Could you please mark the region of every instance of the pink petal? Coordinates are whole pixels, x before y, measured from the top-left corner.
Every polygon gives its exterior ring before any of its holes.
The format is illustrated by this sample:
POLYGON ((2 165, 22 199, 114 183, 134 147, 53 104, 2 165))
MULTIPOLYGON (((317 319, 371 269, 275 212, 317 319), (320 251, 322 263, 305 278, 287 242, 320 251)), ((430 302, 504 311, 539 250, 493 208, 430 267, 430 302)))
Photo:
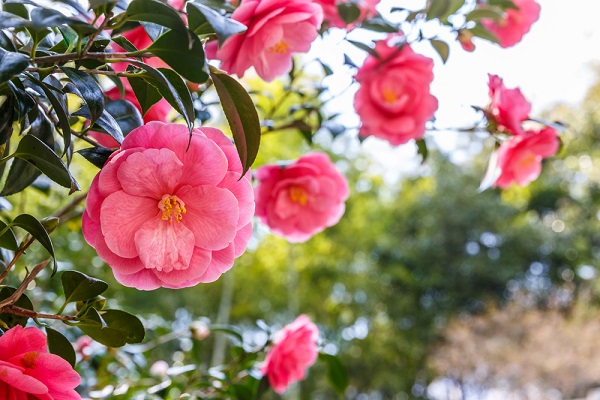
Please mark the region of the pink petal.
POLYGON ((113 271, 116 280, 124 286, 133 287, 139 290, 153 290, 158 288, 162 286, 162 282, 158 279, 152 271, 147 269, 144 269, 136 273, 128 275, 123 275, 116 271, 113 271))
POLYGON ((173 270, 169 272, 159 271, 158 270, 154 271, 155 275, 163 282, 163 286, 170 288, 177 289, 194 285, 194 281, 204 274, 211 263, 211 251, 206 250, 195 247, 193 253, 190 263, 189 268, 182 270, 173 270))
POLYGON ((242 255, 246 249, 248 242, 252 236, 253 231, 251 221, 249 223, 237 231, 236 236, 233 243, 235 251, 234 250, 234 255, 236 258, 242 255))
POLYGON ((39 395, 48 394, 48 387, 43 383, 33 377, 26 375, 23 368, 17 368, 15 364, 0 361, 0 382, 4 382, 14 389, 20 391, 31 394, 39 395))
POLYGON ((227 189, 232 192, 237 199, 240 213, 237 227, 239 228, 248 224, 254 214, 255 206, 253 189, 250 181, 244 179, 240 179, 241 174, 234 172, 229 172, 218 185, 218 187, 227 189))
POLYGON ((114 271, 124 275, 128 275, 136 273, 145 268, 143 264, 138 256, 131 258, 124 258, 117 255, 108 248, 104 237, 99 231, 94 241, 94 246, 98 254, 114 271))
POLYGON ((43 353, 47 352, 47 346, 46 337, 41 330, 33 327, 24 328, 18 325, 6 331, 3 336, 0 337, 0 360, 7 360, 17 355, 32 351, 43 353))
MULTIPOLYGON (((79 375, 73 369, 69 363, 59 356, 47 353, 37 353, 36 357, 30 364, 31 368, 26 368, 25 373, 43 383, 48 387, 48 393, 52 396, 53 400, 60 399, 77 399, 80 397, 75 397, 66 394, 78 386, 81 380, 79 375)), ((14 357, 11 361, 18 362, 18 357, 14 357)))

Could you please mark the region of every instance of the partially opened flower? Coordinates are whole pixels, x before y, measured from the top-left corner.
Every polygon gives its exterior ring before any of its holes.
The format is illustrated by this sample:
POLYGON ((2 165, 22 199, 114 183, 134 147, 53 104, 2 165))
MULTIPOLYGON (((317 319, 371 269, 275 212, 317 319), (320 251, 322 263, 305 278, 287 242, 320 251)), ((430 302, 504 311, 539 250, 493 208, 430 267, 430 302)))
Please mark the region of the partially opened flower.
POLYGON ((498 148, 497 153, 497 160, 496 173, 498 176, 493 186, 504 188, 508 188, 513 182, 523 187, 535 180, 540 175, 542 168, 542 160, 556 154, 559 148, 560 144, 557 131, 549 126, 539 131, 532 130, 526 132, 522 135, 511 137, 498 148))
POLYGON ((517 9, 512 8, 506 9, 504 18, 498 21, 491 19, 482 19, 481 22, 486 29, 492 33, 498 38, 500 46, 505 48, 510 47, 520 42, 525 34, 529 32, 533 23, 538 20, 540 13, 540 5, 534 0, 512 0, 517 9))
POLYGON ((490 101, 488 111, 494 120, 499 130, 512 134, 521 134, 524 132, 521 125, 529 116, 531 109, 531 105, 524 97, 519 88, 510 89, 506 88, 501 78, 495 75, 489 74, 489 84, 488 82, 490 101))
POLYGON ((300 315, 294 322, 286 326, 275 335, 273 347, 269 351, 260 372, 268 377, 269 383, 274 390, 278 393, 283 393, 291 383, 305 379, 306 371, 316 361, 318 354, 317 342, 318 336, 318 329, 314 323, 305 315, 300 315))
POLYGON ((288 73, 292 67, 292 54, 307 52, 318 34, 323 18, 323 12, 320 6, 311 0, 244 0, 238 8, 232 14, 231 18, 242 23, 248 27, 247 31, 229 37, 218 50, 216 42, 210 42, 206 47, 208 57, 222 60, 221 68, 228 72, 242 77, 250 67, 254 67, 258 75, 266 81, 271 81, 281 75, 288 73))
POLYGON ((430 92, 430 85, 433 79, 433 60, 422 55, 416 54, 408 44, 404 44, 399 47, 391 42, 401 39, 396 35, 376 43, 375 50, 379 57, 369 55, 356 75, 357 82, 361 85, 354 98, 354 107, 361 120, 359 135, 363 137, 373 136, 386 140, 394 146, 406 143, 412 139, 420 139, 424 136, 426 122, 431 119, 438 106, 437 100, 430 92))
POLYGON ((259 183, 255 190, 256 196, 256 216, 274 232, 284 237, 291 242, 304 242, 317 233, 322 231, 327 227, 334 225, 339 221, 345 210, 345 201, 349 194, 348 185, 346 179, 334 166, 327 155, 323 153, 315 152, 306 155, 291 164, 279 165, 266 165, 256 170, 255 176, 259 183))
POLYGON ((24 328, 18 325, 4 332, 0 339, 0 395, 2 399, 25 400, 29 399, 52 400, 81 400, 80 396, 74 389, 80 384, 80 378, 69 363, 59 356, 48 353, 47 341, 46 337, 40 329, 33 327, 24 328))
POLYGON ((134 130, 125 138, 120 149, 113 154, 92 182, 82 221, 84 237, 113 270, 116 279, 124 285, 144 290, 151 290, 159 287, 180 288, 215 280, 232 266, 234 259, 243 253, 252 231, 251 220, 254 210, 254 199, 249 174, 241 179, 242 166, 233 143, 218 129, 205 127, 194 129, 191 138, 188 129, 183 125, 152 122, 134 130))
POLYGON ((314 0, 316 4, 320 4, 323 9, 324 15, 324 24, 330 27, 345 28, 352 30, 355 26, 363 21, 377 15, 376 7, 380 0, 314 0), (360 11, 358 18, 350 23, 347 23, 340 15, 338 6, 351 5, 351 4, 356 5, 360 11))

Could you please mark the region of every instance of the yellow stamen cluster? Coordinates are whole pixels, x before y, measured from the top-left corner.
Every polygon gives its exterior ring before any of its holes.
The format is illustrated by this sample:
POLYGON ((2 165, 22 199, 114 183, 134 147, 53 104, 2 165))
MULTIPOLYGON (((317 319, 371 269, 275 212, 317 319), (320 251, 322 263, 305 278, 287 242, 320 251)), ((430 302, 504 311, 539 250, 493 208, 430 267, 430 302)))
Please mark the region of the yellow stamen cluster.
POLYGON ((161 219, 165 221, 171 221, 175 220, 179 223, 183 219, 183 215, 187 212, 184 202, 176 196, 164 195, 160 201, 158 206, 162 213, 161 219))
POLYGON ((292 187, 289 191, 289 196, 291 201, 299 204, 304 207, 307 203, 308 199, 308 197, 306 193, 302 188, 298 187, 292 187))
POLYGON ((398 100, 398 96, 396 92, 387 88, 383 90, 383 97, 385 102, 389 104, 391 104, 398 100))
POLYGON ((289 44, 283 39, 282 39, 274 45, 268 48, 269 53, 273 53, 286 54, 288 50, 289 46, 289 44))

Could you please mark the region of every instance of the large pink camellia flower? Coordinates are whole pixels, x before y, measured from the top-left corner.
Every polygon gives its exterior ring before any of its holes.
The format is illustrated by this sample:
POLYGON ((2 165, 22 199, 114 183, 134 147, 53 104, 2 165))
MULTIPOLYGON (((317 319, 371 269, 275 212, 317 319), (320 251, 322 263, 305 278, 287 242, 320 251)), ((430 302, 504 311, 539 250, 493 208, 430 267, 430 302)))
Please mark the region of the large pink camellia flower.
POLYGON ((498 38, 500 46, 504 48, 510 47, 520 42, 525 34, 529 32, 533 23, 538 20, 540 12, 540 5, 534 0, 512 0, 519 9, 506 9, 504 18, 498 21, 491 19, 482 19, 481 24, 498 38))
POLYGON ((69 363, 59 356, 48 353, 46 337, 40 329, 33 327, 24 328, 18 324, 4 333, 0 338, 0 398, 5 399, 25 400, 29 399, 50 400, 81 400, 80 396, 74 389, 80 384, 80 377, 73 369, 69 363))
POLYGON ((241 180, 242 166, 233 143, 218 129, 205 127, 194 129, 191 139, 187 128, 183 125, 152 122, 132 131, 124 140, 120 149, 113 154, 92 182, 82 221, 83 233, 86 240, 111 267, 117 280, 124 285, 144 290, 150 290, 160 287, 181 288, 215 280, 232 266, 234 259, 243 253, 252 231, 251 220, 254 210, 254 200, 249 173, 241 180))
POLYGON ((393 145, 403 144, 412 139, 421 139, 425 130, 425 123, 432 118, 438 104, 437 100, 430 92, 430 84, 433 79, 433 61, 425 56, 416 54, 408 44, 403 44, 400 48, 390 43, 394 40, 398 40, 398 36, 391 36, 386 40, 377 42, 375 48, 379 58, 370 55, 357 73, 356 80, 361 85, 354 98, 354 107, 362 122, 359 135, 363 137, 373 136, 386 140, 393 145))
POLYGON ((218 50, 216 42, 210 42, 206 47, 207 57, 222 60, 221 68, 228 72, 242 77, 247 69, 253 66, 260 77, 267 81, 271 81, 281 75, 288 73, 292 67, 292 55, 301 52, 307 52, 318 34, 323 18, 323 12, 320 6, 311 0, 244 0, 238 8, 232 14, 231 18, 240 22, 248 27, 247 31, 229 37, 218 50))
POLYGON ((324 24, 330 27, 353 29, 358 24, 363 21, 376 15, 376 7, 380 0, 360 0, 356 1, 346 0, 314 0, 314 2, 319 4, 322 6, 324 14, 324 24), (360 14, 356 21, 349 24, 346 23, 339 14, 338 5, 350 3, 356 4, 360 11, 360 14))
POLYGON ((316 361, 318 354, 317 344, 318 334, 318 329, 314 323, 305 315, 300 315, 294 322, 286 326, 275 335, 273 347, 269 351, 260 372, 267 377, 272 388, 278 393, 282 394, 291 383, 304 379, 307 369, 316 361))
POLYGON ((523 134, 523 130, 521 126, 522 122, 528 119, 531 109, 531 105, 524 97, 519 88, 510 89, 506 88, 501 78, 496 75, 490 75, 488 84, 490 100, 491 99, 488 110, 498 126, 499 130, 512 134, 523 134))
POLYGON ((305 155, 293 163, 285 165, 266 165, 256 170, 255 176, 259 183, 255 189, 256 203, 256 216, 274 232, 284 237, 291 242, 304 242, 317 233, 322 231, 327 227, 334 225, 339 221, 345 210, 345 201, 348 197, 349 191, 346 179, 335 167, 325 153, 314 152, 305 155))
POLYGON ((542 159, 547 158, 553 155, 558 151, 560 144, 557 131, 549 126, 539 131, 527 131, 522 135, 511 137, 498 148, 497 153, 497 171, 498 177, 493 185, 503 188, 508 188, 513 182, 521 186, 525 186, 536 179, 540 175, 542 167, 542 159))

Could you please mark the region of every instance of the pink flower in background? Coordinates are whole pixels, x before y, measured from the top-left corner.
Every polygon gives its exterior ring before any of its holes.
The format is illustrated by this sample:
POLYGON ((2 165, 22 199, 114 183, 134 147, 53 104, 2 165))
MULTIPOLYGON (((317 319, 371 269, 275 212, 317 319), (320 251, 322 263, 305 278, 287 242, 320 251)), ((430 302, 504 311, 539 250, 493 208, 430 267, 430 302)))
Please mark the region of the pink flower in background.
POLYGON ((243 253, 252 232, 251 220, 254 210, 254 198, 249 173, 241 180, 242 165, 234 145, 219 129, 205 127, 194 129, 191 139, 187 128, 182 125, 152 122, 134 130, 125 138, 120 149, 113 154, 91 184, 82 221, 84 237, 113 270, 116 279, 124 285, 150 291, 159 287, 181 288, 215 280, 232 266, 235 259, 243 253))
POLYGON ((272 388, 279 394, 283 393, 290 384, 305 378, 306 370, 316 361, 318 354, 317 344, 318 334, 318 329, 314 323, 305 315, 300 315, 294 322, 286 326, 275 335, 273 347, 269 350, 264 363, 261 369, 261 373, 267 377, 272 388))
POLYGON ((498 148, 497 153, 497 161, 496 174, 499 175, 494 184, 496 186, 503 188, 508 188, 513 182, 521 186, 525 186, 536 179, 540 175, 542 167, 542 159, 547 158, 553 155, 558 151, 560 144, 557 131, 549 126, 539 131, 527 131, 522 135, 511 137, 498 148))
POLYGON ((533 23, 538 20, 540 13, 540 5, 534 0, 512 0, 519 9, 506 9, 504 18, 498 21, 491 19, 482 19, 481 24, 498 38, 500 46, 504 48, 510 47, 520 42, 525 34, 529 32, 533 23))
POLYGON ((371 18, 377 14, 376 5, 379 4, 380 0, 360 0, 356 1, 348 0, 314 0, 314 2, 322 6, 324 14, 324 23, 330 27, 353 29, 356 25, 365 20, 371 18), (348 25, 340 15, 338 9, 338 5, 343 4, 347 4, 349 3, 356 4, 360 10, 360 15, 357 20, 348 25))
POLYGON ((488 86, 489 88, 490 103, 488 110, 498 126, 499 130, 514 134, 523 134, 523 130, 521 126, 522 122, 528 119, 531 109, 531 105, 525 98, 519 88, 511 89, 506 88, 501 78, 495 75, 490 74, 488 86))
POLYGON ((219 49, 216 42, 209 43, 206 48, 208 58, 215 58, 222 61, 221 68, 228 72, 242 77, 247 69, 253 66, 260 77, 267 81, 271 81, 281 75, 288 73, 292 67, 292 55, 296 53, 307 52, 318 34, 323 18, 323 12, 320 6, 311 0, 244 0, 238 8, 232 13, 232 19, 239 21, 248 27, 247 31, 229 37, 219 49))
POLYGON ((335 225, 341 218, 345 210, 345 202, 349 194, 348 185, 346 179, 334 166, 327 155, 323 153, 314 152, 303 156, 295 162, 288 165, 266 165, 256 170, 255 176, 259 183, 255 189, 256 203, 256 214, 273 232, 282 236, 291 242, 304 242, 317 233, 322 231, 327 227, 335 225))
POLYGON ((391 41, 401 39, 397 36, 391 36, 386 40, 377 42, 375 48, 379 58, 370 55, 357 73, 356 80, 361 85, 354 98, 354 107, 360 118, 362 123, 359 133, 362 137, 373 136, 386 140, 393 145, 399 145, 407 142, 411 139, 421 139, 425 130, 425 123, 432 118, 438 104, 437 100, 430 92, 430 84, 433 79, 433 61, 425 56, 416 54, 408 44, 403 44, 401 48, 390 44, 391 41))
POLYGON ((0 338, 0 394, 3 399, 14 399, 67 400, 81 400, 80 396, 74 389, 80 384, 80 377, 73 369, 69 363, 59 356, 48 353, 46 337, 40 329, 32 327, 24 328, 18 325, 6 331, 0 338))

